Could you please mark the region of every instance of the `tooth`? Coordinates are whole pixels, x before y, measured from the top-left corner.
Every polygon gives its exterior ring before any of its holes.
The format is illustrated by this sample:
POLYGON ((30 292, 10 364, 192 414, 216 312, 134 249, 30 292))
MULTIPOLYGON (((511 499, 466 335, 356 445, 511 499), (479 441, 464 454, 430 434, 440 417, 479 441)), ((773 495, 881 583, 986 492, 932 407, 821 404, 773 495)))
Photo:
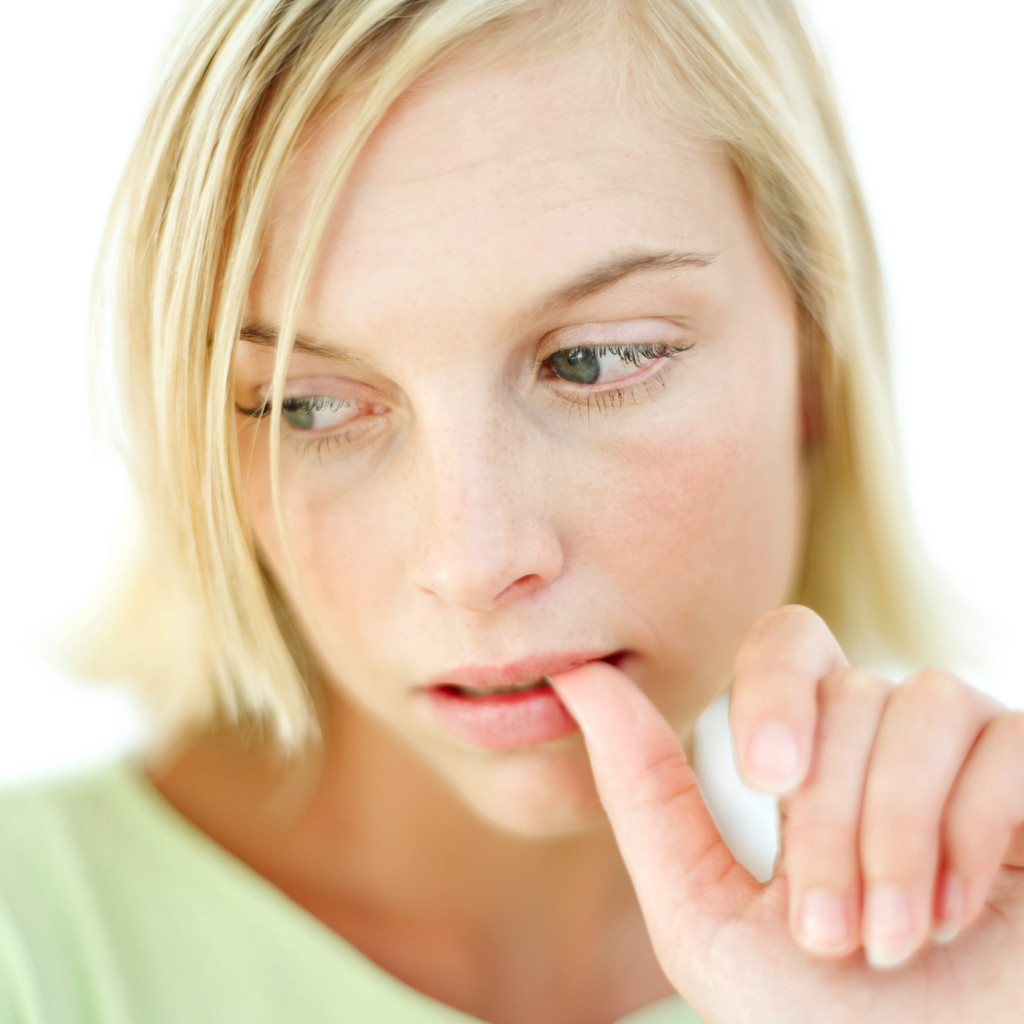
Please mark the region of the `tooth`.
POLYGON ((478 687, 464 686, 457 688, 463 693, 470 696, 492 696, 517 693, 550 682, 546 675, 538 678, 504 686, 490 687, 478 687))

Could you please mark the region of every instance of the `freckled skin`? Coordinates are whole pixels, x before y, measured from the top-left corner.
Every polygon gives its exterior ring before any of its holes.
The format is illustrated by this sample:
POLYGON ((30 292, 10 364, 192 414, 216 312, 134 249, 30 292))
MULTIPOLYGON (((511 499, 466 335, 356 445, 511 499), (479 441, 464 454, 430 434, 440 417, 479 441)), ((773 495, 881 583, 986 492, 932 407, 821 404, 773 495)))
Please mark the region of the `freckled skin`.
MULTIPOLYGON (((759 236, 742 182, 719 151, 653 118, 603 102, 581 56, 579 62, 440 75, 401 100, 372 139, 332 214, 299 329, 355 351, 373 364, 359 367, 295 353, 291 380, 355 380, 386 411, 353 431, 354 443, 314 455, 286 437, 282 457, 283 504, 306 604, 298 616, 326 673, 337 715, 358 706, 443 779, 447 790, 481 818, 516 832, 544 835, 577 829, 601 816, 580 736, 528 750, 483 753, 452 737, 426 711, 415 689, 447 668, 580 648, 629 651, 622 668, 648 693, 681 735, 729 682, 734 652, 751 621, 786 598, 799 558, 801 499, 797 329, 794 302, 759 236), (563 327, 656 320, 692 347, 618 400, 590 404, 536 371, 563 327), (717 253, 710 266, 644 271, 564 308, 536 312, 551 288, 624 249, 637 247, 717 253)), ((282 189, 248 307, 250 319, 275 324, 309 185, 320 174, 347 119, 340 110, 310 139, 282 189)), ((266 426, 239 428, 250 514, 259 544, 286 591, 294 595, 271 508, 266 426)), ((270 376, 271 351, 242 343, 238 358, 238 401, 245 406, 270 376)))

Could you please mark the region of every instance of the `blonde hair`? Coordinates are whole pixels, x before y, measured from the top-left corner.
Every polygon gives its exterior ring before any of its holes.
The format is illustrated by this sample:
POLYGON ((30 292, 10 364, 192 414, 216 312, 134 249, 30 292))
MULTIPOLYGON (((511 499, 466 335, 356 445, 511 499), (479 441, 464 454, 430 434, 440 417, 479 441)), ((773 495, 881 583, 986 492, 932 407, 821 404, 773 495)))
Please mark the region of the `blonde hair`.
MULTIPOLYGON (((928 651, 929 601, 905 515, 889 396, 881 275, 868 220, 822 65, 790 0, 247 0, 214 0, 203 5, 182 35, 120 186, 106 240, 115 295, 112 313, 143 519, 143 551, 87 657, 104 675, 128 676, 146 697, 165 740, 218 722, 267 724, 286 750, 298 749, 318 731, 309 653, 261 560, 246 518, 234 426, 232 367, 246 297, 272 199, 293 149, 326 108, 344 99, 358 101, 348 142, 318 189, 281 321, 276 380, 282 380, 302 294, 330 208, 364 142, 401 92, 447 56, 475 41, 495 53, 565 47, 614 25, 624 89, 725 145, 749 188, 762 233, 802 309, 804 377, 811 436, 809 509, 802 577, 792 599, 817 609, 853 656, 920 656, 928 651)), ((275 440, 281 427, 277 409, 270 425, 275 440)))

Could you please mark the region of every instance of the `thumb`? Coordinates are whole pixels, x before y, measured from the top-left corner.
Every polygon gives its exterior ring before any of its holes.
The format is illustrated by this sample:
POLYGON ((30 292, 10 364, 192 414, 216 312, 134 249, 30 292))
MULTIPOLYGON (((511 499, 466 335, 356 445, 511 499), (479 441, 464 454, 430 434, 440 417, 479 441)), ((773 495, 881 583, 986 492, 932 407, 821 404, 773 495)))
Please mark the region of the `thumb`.
POLYGON ((592 662, 570 672, 552 677, 551 683, 583 733, 597 788, 656 946, 671 945, 677 952, 659 948, 659 955, 674 959, 681 943, 704 942, 710 930, 736 915, 753 897, 759 885, 735 859, 714 824, 677 737, 653 704, 625 674, 606 662, 592 662))

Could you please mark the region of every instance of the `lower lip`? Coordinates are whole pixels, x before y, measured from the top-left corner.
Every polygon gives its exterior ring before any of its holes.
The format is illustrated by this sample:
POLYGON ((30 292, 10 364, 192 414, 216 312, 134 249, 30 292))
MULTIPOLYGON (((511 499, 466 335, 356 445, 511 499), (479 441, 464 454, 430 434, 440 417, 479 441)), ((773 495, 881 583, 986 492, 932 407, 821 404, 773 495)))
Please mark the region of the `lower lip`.
POLYGON ((491 749, 503 749, 536 745, 561 739, 578 731, 578 726, 552 688, 547 683, 515 693, 503 693, 490 696, 470 696, 454 688, 433 686, 426 694, 436 718, 456 736, 476 746, 491 749))

